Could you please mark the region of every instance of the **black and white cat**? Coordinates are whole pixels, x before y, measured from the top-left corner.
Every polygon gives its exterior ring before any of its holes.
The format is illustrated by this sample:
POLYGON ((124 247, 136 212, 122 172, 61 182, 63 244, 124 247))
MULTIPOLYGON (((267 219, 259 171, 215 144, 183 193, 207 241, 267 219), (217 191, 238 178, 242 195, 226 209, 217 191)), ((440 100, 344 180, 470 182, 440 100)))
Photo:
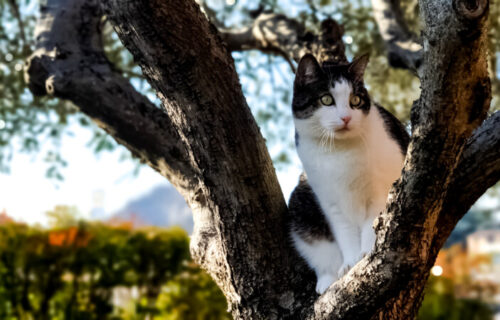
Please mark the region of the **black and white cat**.
POLYGON ((390 112, 372 102, 364 85, 363 77, 368 61, 368 55, 359 57, 349 64, 333 66, 325 64, 321 67, 313 56, 308 54, 301 59, 296 74, 292 107, 296 131, 296 147, 305 171, 291 196, 289 203, 291 235, 296 248, 316 273, 317 277, 316 292, 322 293, 373 248, 375 235, 372 225, 374 220, 384 208, 390 187, 400 175, 409 140, 409 136, 404 127, 390 112))

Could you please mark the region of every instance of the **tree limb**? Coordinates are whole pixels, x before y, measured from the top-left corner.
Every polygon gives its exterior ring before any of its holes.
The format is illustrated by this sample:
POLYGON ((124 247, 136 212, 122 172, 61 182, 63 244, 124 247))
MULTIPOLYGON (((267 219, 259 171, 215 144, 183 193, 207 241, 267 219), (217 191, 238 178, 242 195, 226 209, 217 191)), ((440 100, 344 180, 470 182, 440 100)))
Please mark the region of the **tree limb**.
POLYGON ((293 60, 297 61, 306 53, 308 38, 313 38, 313 34, 308 34, 302 24, 281 14, 267 13, 260 13, 250 26, 245 27, 238 29, 225 29, 219 30, 221 36, 227 44, 230 51, 239 51, 256 49, 261 51, 280 55, 284 57, 288 60, 293 60))
MULTIPOLYGON (((375 223, 377 241, 374 250, 325 293, 316 303, 310 318, 319 319, 369 319, 412 319, 417 312, 427 276, 439 249, 454 225, 439 225, 438 221, 447 214, 446 210, 450 204, 445 196, 452 183, 466 141, 473 131, 483 120, 489 107, 491 96, 486 59, 487 37, 486 20, 487 6, 481 17, 471 20, 452 8, 455 3, 464 0, 443 1, 421 0, 420 5, 426 28, 424 38, 425 52, 421 71, 422 95, 412 108, 412 136, 402 175, 390 192, 386 209, 375 223)), ((457 207, 455 213, 462 216, 467 211, 468 207, 457 207)))
POLYGON ((7 1, 11 9, 13 15, 17 21, 19 30, 19 32, 22 42, 23 54, 28 54, 29 50, 29 45, 27 41, 24 25, 20 12, 19 7, 15 0, 9 0, 7 1))
MULTIPOLYGON (((229 29, 219 28, 219 32, 228 45, 229 51, 257 50, 282 56, 289 61, 293 60, 297 62, 306 52, 313 52, 320 60, 324 60, 318 53, 318 46, 328 47, 320 41, 321 35, 315 35, 307 31, 301 23, 282 14, 266 13, 260 13, 250 26, 237 29, 229 29)), ((382 36, 387 45, 389 62, 393 67, 410 69, 416 71, 420 68, 422 60, 422 45, 416 41, 417 36, 410 32, 404 20, 399 0, 372 0, 374 16, 382 36)), ((336 52, 344 52, 342 41, 328 45, 330 50, 336 50, 335 45, 343 47, 336 52)), ((330 60, 340 62, 344 61, 342 55, 338 53, 331 56, 330 60)), ((340 31, 340 39, 344 30, 338 25, 334 28, 340 31)), ((327 19, 323 22, 331 23, 332 19, 327 19)), ((323 24, 322 28, 324 31, 328 24, 323 24)))
POLYGON ((261 51, 280 55, 289 61, 293 61, 298 62, 305 53, 312 53, 322 62, 328 61, 334 63, 342 63, 347 61, 345 54, 345 49, 342 40, 343 28, 332 19, 326 19, 322 22, 320 34, 316 35, 307 31, 301 23, 282 14, 266 13, 260 13, 250 26, 239 29, 233 29, 219 30, 221 36, 227 44, 230 51, 237 51, 257 49, 261 51))
POLYGON ((101 2, 121 39, 142 69, 145 76, 156 91, 175 129, 186 146, 196 185, 189 190, 181 190, 193 211, 195 224, 191 242, 192 255, 212 276, 224 292, 235 317, 242 318, 270 319, 279 315, 290 315, 314 294, 311 276, 289 243, 285 219, 287 208, 263 139, 243 96, 232 58, 217 32, 192 0, 132 0, 125 5, 119 0, 109 0, 101 2))
POLYGON ((100 23, 102 17, 98 1, 76 0, 49 0, 46 5, 41 7, 41 15, 37 23, 35 39, 37 39, 35 52, 26 60, 25 77, 31 91, 37 95, 49 95, 70 100, 109 134, 126 147, 136 156, 162 174, 184 188, 189 188, 194 182, 189 179, 191 170, 190 162, 179 135, 174 129, 168 116, 133 88, 129 82, 112 68, 102 49, 100 23))
POLYGON ((500 111, 497 111, 487 119, 483 123, 468 140, 454 174, 453 180, 447 193, 446 206, 440 222, 444 229, 451 231, 458 220, 462 218, 464 211, 471 207, 484 192, 500 180, 500 111))
POLYGON ((418 71, 422 62, 422 45, 416 40, 417 36, 410 31, 404 19, 399 0, 371 0, 375 21, 376 21, 381 35, 386 44, 388 52, 388 59, 391 66, 398 68, 403 68, 418 71))

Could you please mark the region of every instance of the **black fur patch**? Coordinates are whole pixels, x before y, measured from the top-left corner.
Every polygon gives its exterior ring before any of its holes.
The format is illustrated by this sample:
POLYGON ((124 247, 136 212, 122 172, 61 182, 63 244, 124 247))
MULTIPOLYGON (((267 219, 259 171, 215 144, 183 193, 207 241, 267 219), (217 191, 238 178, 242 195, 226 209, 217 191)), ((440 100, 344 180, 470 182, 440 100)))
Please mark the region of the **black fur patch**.
POLYGON ((385 127, 386 131, 390 134, 391 138, 395 140, 398 144, 404 157, 406 154, 410 138, 408 133, 403 125, 395 116, 380 105, 376 104, 376 106, 384 122, 385 127))
POLYGON ((327 222, 326 218, 312 189, 308 183, 305 174, 302 174, 300 178, 299 183, 292 193, 289 202, 289 219, 290 229, 298 234, 306 242, 311 243, 317 240, 323 240, 334 241, 333 235, 327 222))

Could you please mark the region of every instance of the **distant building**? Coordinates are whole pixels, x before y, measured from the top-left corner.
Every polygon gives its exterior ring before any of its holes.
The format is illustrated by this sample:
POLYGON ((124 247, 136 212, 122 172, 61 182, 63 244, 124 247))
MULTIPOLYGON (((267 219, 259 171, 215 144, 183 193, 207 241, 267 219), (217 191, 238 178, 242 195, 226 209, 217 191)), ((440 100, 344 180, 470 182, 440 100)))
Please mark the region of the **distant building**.
POLYGON ((470 255, 487 254, 500 254, 500 230, 496 229, 494 230, 481 230, 471 234, 467 238, 467 248, 470 255))
POLYGON ((467 244, 467 251, 468 257, 471 263, 470 273, 470 277, 473 282, 481 283, 485 287, 490 287, 490 296, 492 300, 498 304, 500 304, 500 229, 495 229, 493 230, 481 230, 469 235, 466 240, 467 244))

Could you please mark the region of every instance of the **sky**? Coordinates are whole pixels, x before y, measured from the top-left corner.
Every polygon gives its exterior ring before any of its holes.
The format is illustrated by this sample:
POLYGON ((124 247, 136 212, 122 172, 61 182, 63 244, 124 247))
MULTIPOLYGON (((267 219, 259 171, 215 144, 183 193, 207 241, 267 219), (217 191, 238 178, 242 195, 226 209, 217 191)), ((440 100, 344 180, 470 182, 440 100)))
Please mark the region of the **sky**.
POLYGON ((76 206, 83 217, 89 217, 92 207, 101 205, 107 213, 115 212, 133 198, 145 193, 156 185, 166 183, 165 179, 148 167, 142 168, 138 175, 134 175, 135 163, 129 160, 120 161, 121 151, 107 152, 96 155, 86 145, 91 138, 92 132, 75 124, 70 129, 75 136, 65 136, 61 143, 61 152, 67 161, 69 166, 62 169, 63 181, 50 180, 45 177, 47 166, 43 159, 44 149, 37 155, 20 153, 16 153, 11 163, 11 169, 9 174, 0 174, 0 210, 5 209, 10 216, 28 223, 47 223, 45 212, 57 205, 63 205, 76 206))

